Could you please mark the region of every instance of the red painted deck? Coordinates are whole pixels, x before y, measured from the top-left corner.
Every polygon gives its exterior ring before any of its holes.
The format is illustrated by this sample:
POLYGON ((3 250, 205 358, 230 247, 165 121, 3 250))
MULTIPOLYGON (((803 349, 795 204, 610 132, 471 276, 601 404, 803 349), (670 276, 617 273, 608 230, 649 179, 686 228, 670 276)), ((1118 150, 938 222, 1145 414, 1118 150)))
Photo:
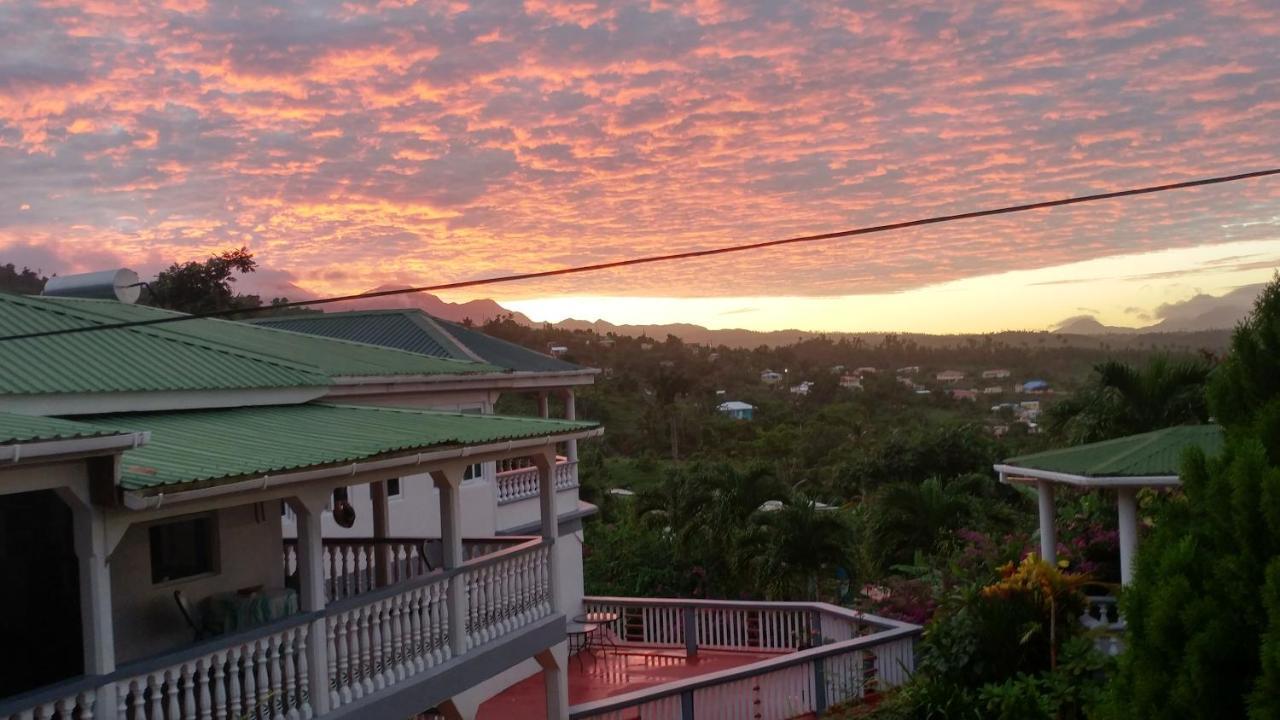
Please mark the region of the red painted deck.
MULTIPOLYGON (((613 696, 664 683, 733 668, 776 656, 776 654, 740 652, 701 651, 696 658, 687 659, 683 650, 622 648, 610 649, 596 658, 586 651, 569 659, 569 684, 570 704, 574 705, 613 696)), ((542 673, 537 673, 482 704, 479 709, 477 720, 545 720, 545 688, 542 673)))

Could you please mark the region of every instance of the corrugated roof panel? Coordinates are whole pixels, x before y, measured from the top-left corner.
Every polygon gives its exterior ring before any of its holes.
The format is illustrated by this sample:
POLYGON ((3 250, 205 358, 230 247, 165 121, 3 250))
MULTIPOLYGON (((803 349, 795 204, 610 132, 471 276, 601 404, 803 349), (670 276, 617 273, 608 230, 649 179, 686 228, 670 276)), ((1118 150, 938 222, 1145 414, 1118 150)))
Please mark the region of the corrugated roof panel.
MULTIPOLYGON (((468 374, 502 372, 502 367, 466 360, 432 357, 376 345, 294 332, 247 323, 216 319, 198 319, 154 326, 154 330, 177 337, 240 349, 293 362, 316 366, 330 377, 468 374)), ((108 301, 56 298, 55 302, 66 303, 117 321, 142 320, 173 315, 173 311, 108 301)))
POLYGON ((506 369, 523 372, 564 372, 581 371, 582 367, 486 334, 478 330, 430 316, 417 309, 391 309, 383 310, 316 314, 253 320, 254 324, 281 329, 379 345, 437 357, 468 358, 456 345, 461 344, 484 361, 506 369))
MULTIPOLYGON (((0 395, 211 390, 326 386, 330 379, 311 366, 160 331, 157 327, 140 327, 0 342, 0 395)), ((22 334, 99 325, 112 321, 99 314, 85 311, 81 303, 55 302, 50 299, 0 295, 0 336, 22 334)))
POLYGON ((119 431, 78 422, 53 418, 19 415, 8 413, 0 413, 0 445, 91 437, 119 434, 119 431))
POLYGON ((1222 448, 1224 440, 1221 428, 1215 424, 1194 426, 1181 426, 1078 446, 1046 451, 1008 459, 1005 465, 1087 477, 1165 477, 1179 475, 1182 453, 1189 447, 1199 447, 1207 454, 1214 454, 1222 448))
POLYGON ((405 311, 376 311, 366 312, 319 314, 253 320, 252 324, 283 330, 376 345, 434 357, 466 360, 470 359, 445 338, 440 337, 412 319, 405 311))
POLYGON ((251 477, 363 460, 386 454, 453 446, 478 445, 501 441, 562 434, 597 427, 594 423, 324 404, 101 416, 82 419, 85 423, 110 430, 152 432, 149 444, 123 453, 122 486, 129 490, 161 490, 179 485, 205 485, 251 477))

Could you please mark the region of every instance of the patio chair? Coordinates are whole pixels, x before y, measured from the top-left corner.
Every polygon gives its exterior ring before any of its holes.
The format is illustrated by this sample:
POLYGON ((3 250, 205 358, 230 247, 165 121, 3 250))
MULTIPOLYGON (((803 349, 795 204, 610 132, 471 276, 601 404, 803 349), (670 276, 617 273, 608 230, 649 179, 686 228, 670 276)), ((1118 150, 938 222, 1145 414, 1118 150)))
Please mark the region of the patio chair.
POLYGON ((178 608, 193 634, 193 642, 199 642, 206 638, 206 633, 202 625, 197 619, 198 613, 188 599, 181 590, 174 590, 173 596, 178 608))

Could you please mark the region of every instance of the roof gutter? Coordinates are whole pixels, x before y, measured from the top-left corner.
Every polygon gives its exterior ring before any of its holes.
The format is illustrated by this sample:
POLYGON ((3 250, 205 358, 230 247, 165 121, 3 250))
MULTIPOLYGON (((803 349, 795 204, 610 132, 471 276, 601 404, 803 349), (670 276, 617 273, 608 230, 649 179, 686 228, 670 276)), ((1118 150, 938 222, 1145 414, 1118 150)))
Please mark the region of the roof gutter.
POLYGON ((81 438, 77 438, 19 443, 0 446, 0 461, 14 464, 26 461, 45 459, 53 457, 92 454, 104 454, 136 448, 150 441, 150 431, 81 438))
POLYGON ((1132 476, 1088 476, 1000 464, 996 464, 993 469, 1000 474, 1001 483, 1017 482, 1021 479, 1044 480, 1081 487, 1154 487, 1177 486, 1181 484, 1178 475, 1132 476))
POLYGON ((249 491, 261 491, 271 488, 323 479, 354 476, 361 473, 413 467, 481 455, 508 453, 516 450, 552 446, 561 441, 597 437, 603 434, 604 428, 600 427, 572 433, 565 433, 517 440, 418 453, 382 459, 274 475, 266 474, 256 478, 166 495, 162 492, 152 495, 143 495, 133 491, 123 493, 124 507, 129 510, 145 510, 158 508, 164 503, 182 502, 234 494, 249 491))
POLYGON ((392 385, 416 383, 479 382, 508 381, 518 378, 536 377, 545 378, 593 376, 599 374, 600 370, 596 368, 585 368, 578 370, 548 371, 530 371, 520 370, 504 372, 395 375, 336 376, 332 378, 334 386, 359 386, 383 384, 392 385))

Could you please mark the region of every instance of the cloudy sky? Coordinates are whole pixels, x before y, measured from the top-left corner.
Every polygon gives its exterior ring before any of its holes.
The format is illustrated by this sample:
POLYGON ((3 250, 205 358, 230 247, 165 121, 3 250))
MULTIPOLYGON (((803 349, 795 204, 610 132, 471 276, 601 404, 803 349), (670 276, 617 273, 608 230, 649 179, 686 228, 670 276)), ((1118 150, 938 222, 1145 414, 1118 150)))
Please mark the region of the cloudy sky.
MULTIPOLYGON (((291 282, 311 293, 355 292, 386 284, 424 284, 803 234, 1280 165, 1280 4, 1266 0, 1197 3, 1034 0, 940 3, 650 2, 260 2, 0 2, 0 259, 63 273, 123 264, 144 272, 242 244, 254 249, 272 281, 291 282)), ((1091 314, 1113 324, 1144 324, 1161 305, 1266 279, 1280 260, 1280 180, 1273 179, 779 250, 474 291, 545 320, 567 316, 644 322, 691 321, 713 326, 956 331, 1045 326, 1071 315, 1091 314)))

